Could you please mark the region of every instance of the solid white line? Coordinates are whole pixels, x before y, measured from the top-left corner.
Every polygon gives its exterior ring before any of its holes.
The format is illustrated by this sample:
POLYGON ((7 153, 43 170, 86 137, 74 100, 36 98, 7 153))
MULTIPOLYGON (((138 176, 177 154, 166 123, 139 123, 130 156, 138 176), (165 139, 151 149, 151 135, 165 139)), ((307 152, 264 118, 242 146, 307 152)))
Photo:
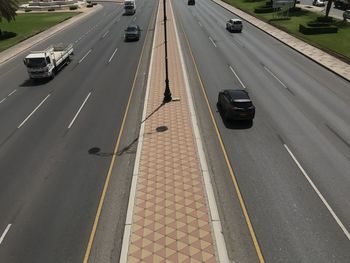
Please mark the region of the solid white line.
POLYGON ((236 73, 232 67, 233 66, 229 66, 230 69, 236 77, 241 85, 242 85, 243 88, 246 89, 246 87, 236 73))
POLYGON ((77 117, 82 109, 89 98, 91 94, 91 91, 87 96, 82 104, 74 117, 68 127, 69 130, 72 126, 77 117))
POLYGON ((44 100, 42 100, 40 104, 30 113, 27 117, 18 127, 19 128, 21 128, 26 122, 39 108, 50 96, 52 94, 48 94, 44 100))
POLYGON ((106 37, 105 36, 109 33, 109 30, 107 30, 102 37, 102 39, 106 37))
POLYGON ((116 48, 113 53, 108 62, 109 63, 110 63, 118 49, 119 48, 116 48))
POLYGON ((212 38, 209 36, 209 38, 212 43, 216 48, 217 46, 212 38))
POLYGON ((16 89, 13 91, 0 101, 0 103, 4 102, 5 100, 16 92, 16 89))
POLYGON ((10 228, 12 224, 8 224, 5 230, 1 236, 0 239, 0 246, 3 241, 6 235, 10 229, 10 228))
POLYGON ((284 146, 290 155, 301 171, 312 187, 319 197, 331 214, 342 230, 348 239, 349 241, 350 239, 350 234, 341 221, 335 213, 333 209, 331 207, 318 189, 313 182, 296 158, 289 148, 285 143, 284 146))
POLYGON ((78 64, 80 64, 89 54, 92 50, 91 48, 79 61, 78 64))
POLYGON ((274 73, 266 67, 264 65, 264 69, 272 75, 281 85, 287 89, 287 87, 274 73))
POLYGON ((230 262, 228 256, 226 244, 224 239, 222 226, 216 202, 212 183, 210 178, 210 174, 206 158, 201 136, 199 129, 198 122, 191 90, 190 88, 186 65, 184 61, 184 56, 181 47, 179 38, 179 34, 177 29, 175 17, 173 9, 171 2, 170 3, 170 7, 173 14, 174 26, 177 44, 178 49, 180 54, 180 59, 185 83, 185 87, 190 114, 192 126, 196 143, 204 184, 205 190, 207 197, 212 226, 219 262, 230 262))

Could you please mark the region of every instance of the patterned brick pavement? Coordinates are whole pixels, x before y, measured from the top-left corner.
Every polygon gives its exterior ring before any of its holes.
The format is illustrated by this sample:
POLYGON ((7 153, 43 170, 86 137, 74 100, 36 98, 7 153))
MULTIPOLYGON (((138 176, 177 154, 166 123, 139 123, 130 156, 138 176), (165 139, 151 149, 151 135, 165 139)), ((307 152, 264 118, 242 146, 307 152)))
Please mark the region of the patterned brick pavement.
POLYGON ((216 251, 205 191, 196 144, 193 132, 179 51, 175 33, 172 9, 168 7, 167 13, 169 74, 170 86, 173 97, 181 99, 159 107, 162 103, 165 83, 164 62, 164 44, 163 9, 162 0, 160 2, 156 24, 153 54, 148 94, 146 119, 144 127, 143 141, 138 173, 136 192, 133 211, 130 240, 127 259, 128 262, 217 262, 216 251))

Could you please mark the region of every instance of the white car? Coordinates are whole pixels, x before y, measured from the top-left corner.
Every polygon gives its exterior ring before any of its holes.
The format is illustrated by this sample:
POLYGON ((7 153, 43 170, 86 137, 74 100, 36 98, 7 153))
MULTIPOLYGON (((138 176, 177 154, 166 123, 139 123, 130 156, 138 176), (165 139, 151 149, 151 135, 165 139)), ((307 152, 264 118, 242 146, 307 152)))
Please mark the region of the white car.
POLYGON ((325 2, 327 1, 324 0, 313 0, 313 3, 311 3, 315 6, 321 7, 325 6, 325 2))
POLYGON ((226 22, 226 29, 231 32, 242 32, 242 21, 239 19, 231 19, 226 22))

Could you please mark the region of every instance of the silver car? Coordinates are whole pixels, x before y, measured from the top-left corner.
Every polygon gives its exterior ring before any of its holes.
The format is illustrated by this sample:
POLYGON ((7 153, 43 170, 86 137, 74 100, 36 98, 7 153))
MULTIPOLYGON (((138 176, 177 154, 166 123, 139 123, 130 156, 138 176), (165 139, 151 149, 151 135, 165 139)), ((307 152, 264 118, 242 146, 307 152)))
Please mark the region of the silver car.
POLYGON ((231 32, 242 32, 242 21, 239 19, 231 19, 226 22, 226 29, 231 32))

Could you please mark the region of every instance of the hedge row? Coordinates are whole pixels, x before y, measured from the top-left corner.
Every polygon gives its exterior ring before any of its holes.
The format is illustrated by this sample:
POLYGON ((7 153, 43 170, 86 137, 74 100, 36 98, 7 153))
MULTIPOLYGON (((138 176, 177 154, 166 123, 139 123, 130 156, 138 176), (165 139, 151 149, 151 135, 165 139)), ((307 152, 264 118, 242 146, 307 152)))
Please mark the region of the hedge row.
POLYGON ((337 33, 339 28, 331 26, 327 27, 308 27, 301 24, 299 26, 299 32, 300 32, 306 35, 320 34, 337 33))

